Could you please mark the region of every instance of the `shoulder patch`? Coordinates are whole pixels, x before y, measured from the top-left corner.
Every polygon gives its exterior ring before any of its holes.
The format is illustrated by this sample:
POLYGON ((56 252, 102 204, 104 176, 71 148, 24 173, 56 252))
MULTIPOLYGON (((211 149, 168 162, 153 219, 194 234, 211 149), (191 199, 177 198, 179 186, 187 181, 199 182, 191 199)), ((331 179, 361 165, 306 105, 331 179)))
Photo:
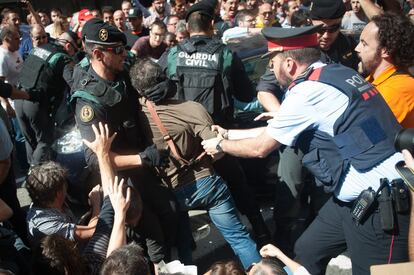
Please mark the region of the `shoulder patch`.
POLYGON ((82 122, 90 122, 94 117, 94 112, 93 108, 89 105, 85 105, 81 108, 80 113, 80 118, 82 122))

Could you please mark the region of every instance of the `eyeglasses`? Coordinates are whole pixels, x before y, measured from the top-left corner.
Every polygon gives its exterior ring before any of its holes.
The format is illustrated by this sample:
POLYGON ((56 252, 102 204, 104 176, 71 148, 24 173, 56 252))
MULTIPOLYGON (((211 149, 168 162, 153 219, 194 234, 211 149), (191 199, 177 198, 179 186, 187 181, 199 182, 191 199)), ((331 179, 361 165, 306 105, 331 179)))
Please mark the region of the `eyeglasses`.
POLYGON ((48 36, 47 35, 43 35, 41 36, 37 36, 32 38, 36 41, 38 41, 48 38, 48 36))
POLYGON ((123 54, 125 50, 125 46, 119 45, 121 46, 113 47, 105 47, 99 48, 100 50, 109 52, 113 53, 117 55, 123 54))
POLYGON ((320 28, 317 32, 322 35, 323 34, 326 32, 330 33, 334 33, 340 29, 341 25, 339 24, 335 24, 335 25, 323 27, 320 28))

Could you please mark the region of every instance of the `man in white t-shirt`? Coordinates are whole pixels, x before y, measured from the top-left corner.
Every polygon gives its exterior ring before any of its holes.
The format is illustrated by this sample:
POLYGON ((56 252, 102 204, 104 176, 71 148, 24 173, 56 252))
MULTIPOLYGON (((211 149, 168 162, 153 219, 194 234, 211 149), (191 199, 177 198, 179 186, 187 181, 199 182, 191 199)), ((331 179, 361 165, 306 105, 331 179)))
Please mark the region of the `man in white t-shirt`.
POLYGON ((365 26, 368 22, 369 21, 365 14, 364 10, 361 7, 359 0, 350 0, 351 4, 352 10, 346 12, 343 17, 342 20, 341 24, 341 28, 347 30, 351 30, 355 32, 361 32, 365 26))
POLYGON ((289 29, 281 28, 265 28, 262 32, 268 41, 270 60, 270 66, 279 82, 287 91, 279 110, 269 122, 267 127, 247 130, 226 130, 217 126, 212 126, 220 133, 216 138, 203 141, 204 149, 211 155, 222 152, 245 158, 264 157, 282 145, 297 146, 304 152, 303 163, 315 176, 316 181, 334 195, 321 209, 315 219, 295 244, 296 261, 302 265, 312 274, 323 274, 330 259, 347 250, 350 254, 354 274, 369 274, 369 267, 374 264, 401 262, 408 260, 407 250, 409 215, 394 212, 395 225, 387 230, 382 227, 382 209, 378 209, 377 200, 361 220, 359 215, 351 216, 351 211, 360 194, 367 194, 375 198, 375 192, 387 189, 392 185, 384 185, 385 189, 379 188, 381 179, 397 180, 401 178, 393 167, 403 156, 396 151, 393 144, 395 135, 401 128, 377 90, 355 71, 342 65, 336 64, 327 65, 319 61, 321 53, 318 49, 317 32, 320 26, 289 29))
POLYGON ((256 22, 255 15, 252 11, 248 10, 244 10, 237 13, 236 18, 237 26, 230 28, 225 31, 224 32, 222 38, 223 43, 227 44, 229 40, 248 36, 250 34, 259 33, 261 29, 255 27, 256 22))
POLYGON ((23 64, 23 60, 18 51, 20 42, 20 36, 18 30, 13 26, 7 26, 2 29, 0 34, 0 38, 3 44, 0 47, 0 79, 4 80, 13 85, 17 85, 18 75, 21 70, 23 64))

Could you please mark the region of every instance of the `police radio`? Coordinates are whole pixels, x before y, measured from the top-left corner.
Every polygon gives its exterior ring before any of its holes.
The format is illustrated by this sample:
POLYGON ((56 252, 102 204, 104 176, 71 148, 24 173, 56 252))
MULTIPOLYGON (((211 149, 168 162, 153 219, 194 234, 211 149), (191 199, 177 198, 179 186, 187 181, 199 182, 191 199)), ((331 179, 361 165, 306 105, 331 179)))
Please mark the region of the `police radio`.
POLYGON ((351 216, 357 225, 362 224, 369 215, 371 209, 375 201, 376 196, 376 192, 370 187, 367 189, 362 191, 356 200, 351 210, 351 216))

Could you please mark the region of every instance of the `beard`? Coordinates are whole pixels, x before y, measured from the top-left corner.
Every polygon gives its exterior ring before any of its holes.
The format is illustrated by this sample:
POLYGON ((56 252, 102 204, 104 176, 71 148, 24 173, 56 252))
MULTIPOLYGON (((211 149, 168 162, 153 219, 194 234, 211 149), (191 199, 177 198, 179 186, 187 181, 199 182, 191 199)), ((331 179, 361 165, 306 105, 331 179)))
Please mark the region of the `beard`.
POLYGON ((289 86, 290 85, 292 81, 288 76, 288 75, 284 73, 281 69, 278 69, 277 75, 275 72, 275 75, 280 87, 281 87, 283 91, 286 91, 289 86))
POLYGON ((155 7, 156 12, 159 14, 163 14, 165 10, 165 7, 155 7))
POLYGON ((376 69, 380 63, 381 61, 381 56, 380 49, 377 49, 373 57, 367 60, 365 60, 361 59, 362 69, 363 73, 367 75, 372 74, 376 69))

